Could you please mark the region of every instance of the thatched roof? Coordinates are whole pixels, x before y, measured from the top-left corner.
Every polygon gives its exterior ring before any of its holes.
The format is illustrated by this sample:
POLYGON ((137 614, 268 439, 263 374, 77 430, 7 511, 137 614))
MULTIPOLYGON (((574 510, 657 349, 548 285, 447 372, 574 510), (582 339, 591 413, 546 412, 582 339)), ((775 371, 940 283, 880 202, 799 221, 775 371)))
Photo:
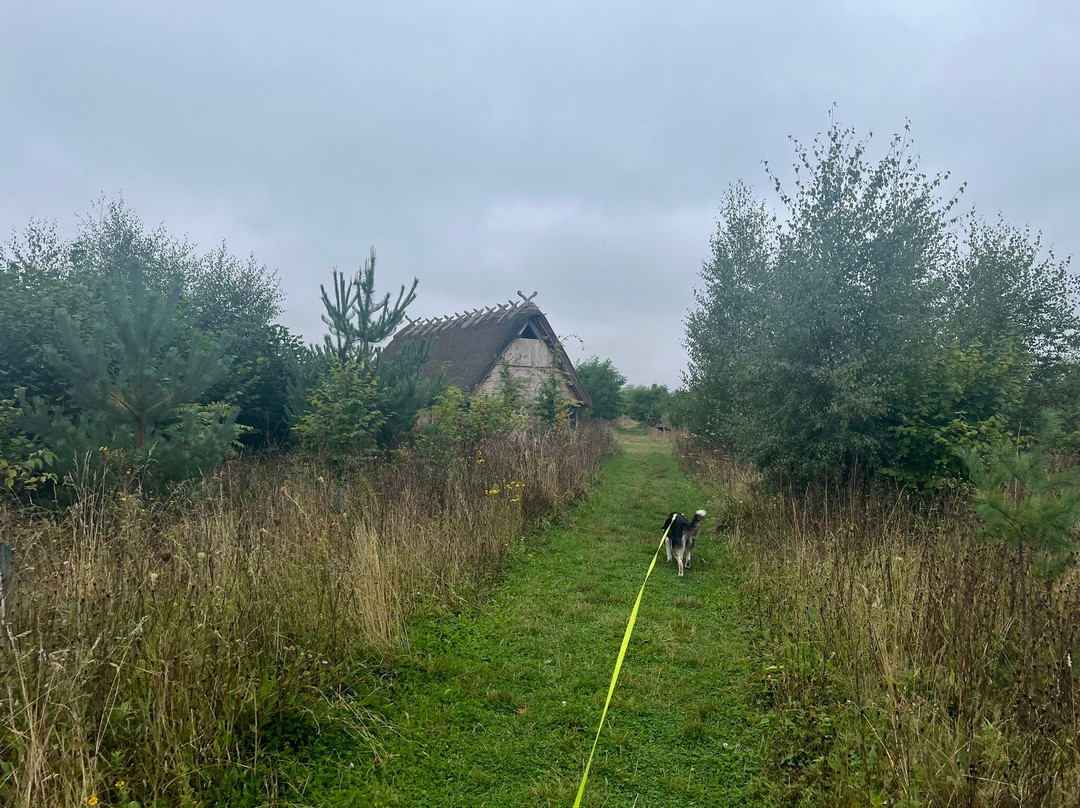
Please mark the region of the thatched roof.
POLYGON ((434 378, 445 371, 450 383, 470 393, 487 378, 511 343, 529 329, 551 349, 571 391, 586 406, 591 406, 592 402, 576 374, 570 360, 542 311, 532 302, 535 292, 527 298, 520 291, 521 300, 443 317, 411 321, 397 332, 382 352, 389 357, 401 351, 405 345, 422 340, 430 341, 430 355, 421 373, 422 379, 434 378))

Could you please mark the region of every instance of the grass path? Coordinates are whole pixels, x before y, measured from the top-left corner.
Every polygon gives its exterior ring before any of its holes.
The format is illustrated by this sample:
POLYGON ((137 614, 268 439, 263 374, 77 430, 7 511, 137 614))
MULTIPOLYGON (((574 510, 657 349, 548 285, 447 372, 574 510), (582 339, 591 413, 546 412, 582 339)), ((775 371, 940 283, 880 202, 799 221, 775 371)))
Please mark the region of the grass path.
MULTIPOLYGON (((521 547, 500 586, 478 608, 412 630, 411 643, 365 706, 386 720, 374 739, 377 751, 356 752, 349 769, 344 751, 305 790, 315 804, 351 806, 571 806, 595 730, 626 621, 669 510, 689 512, 706 505, 698 488, 678 467, 668 448, 644 436, 623 436, 623 453, 608 460, 595 492, 576 510, 572 526, 552 529, 521 547)), ((765 802, 760 790, 762 732, 752 708, 740 699, 750 664, 731 559, 712 534, 708 522, 687 576, 677 579, 674 563, 658 566, 650 580, 583 801, 587 806, 758 806, 765 802)))

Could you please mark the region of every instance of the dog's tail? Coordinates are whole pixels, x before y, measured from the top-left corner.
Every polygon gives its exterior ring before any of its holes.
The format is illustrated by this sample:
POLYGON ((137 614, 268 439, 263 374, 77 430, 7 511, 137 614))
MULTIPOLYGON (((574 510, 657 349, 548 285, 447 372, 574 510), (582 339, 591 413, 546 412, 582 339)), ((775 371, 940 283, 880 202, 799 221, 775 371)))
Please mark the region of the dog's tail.
POLYGON ((706 510, 697 510, 691 522, 689 531, 691 536, 695 538, 698 536, 701 530, 704 518, 706 515, 706 510))

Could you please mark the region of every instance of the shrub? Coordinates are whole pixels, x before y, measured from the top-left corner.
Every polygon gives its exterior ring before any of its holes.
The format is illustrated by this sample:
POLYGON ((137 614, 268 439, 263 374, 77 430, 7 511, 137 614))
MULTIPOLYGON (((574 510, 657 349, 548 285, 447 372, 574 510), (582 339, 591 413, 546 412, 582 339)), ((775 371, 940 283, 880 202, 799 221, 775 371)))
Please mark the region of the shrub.
POLYGON ((362 457, 374 448, 377 434, 386 418, 381 406, 380 390, 373 372, 353 362, 332 365, 328 379, 309 393, 308 400, 309 409, 298 422, 295 429, 303 447, 323 461, 339 465, 354 457, 362 457))
POLYGON ((437 460, 476 460, 484 443, 514 427, 527 423, 514 398, 509 399, 505 396, 469 395, 452 385, 437 398, 427 414, 426 420, 419 434, 419 445, 424 453, 437 460))

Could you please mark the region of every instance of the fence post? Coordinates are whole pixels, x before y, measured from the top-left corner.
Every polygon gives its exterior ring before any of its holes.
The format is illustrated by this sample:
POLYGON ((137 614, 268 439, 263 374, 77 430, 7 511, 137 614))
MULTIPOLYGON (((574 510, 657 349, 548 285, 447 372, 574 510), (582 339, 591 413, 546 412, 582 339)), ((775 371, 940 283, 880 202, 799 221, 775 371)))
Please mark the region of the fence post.
POLYGON ((0 623, 4 623, 6 619, 7 606, 11 596, 14 584, 14 548, 11 544, 0 543, 0 623))

